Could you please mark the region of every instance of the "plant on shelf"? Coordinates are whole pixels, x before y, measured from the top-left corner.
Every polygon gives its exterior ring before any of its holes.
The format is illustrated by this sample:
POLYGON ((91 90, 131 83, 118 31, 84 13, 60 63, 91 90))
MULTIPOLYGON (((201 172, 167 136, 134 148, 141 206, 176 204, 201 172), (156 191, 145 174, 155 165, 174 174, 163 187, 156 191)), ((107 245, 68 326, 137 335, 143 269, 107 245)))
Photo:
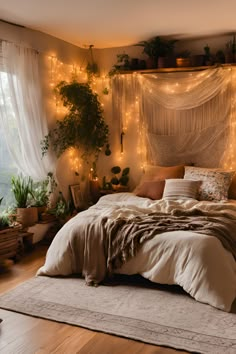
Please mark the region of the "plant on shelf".
POLYGON ((234 63, 236 60, 236 36, 234 35, 233 34, 233 39, 227 42, 226 45, 225 62, 228 63, 234 63))
POLYGON ((46 135, 41 143, 42 154, 45 155, 51 146, 58 157, 70 147, 78 148, 81 153, 81 157, 88 161, 91 156, 96 162, 96 160, 102 148, 108 144, 108 135, 109 131, 108 126, 105 122, 101 105, 98 98, 98 95, 93 91, 88 83, 80 83, 75 80, 69 83, 62 81, 57 85, 56 90, 58 92, 62 99, 64 106, 68 108, 68 112, 62 120, 56 120, 56 127, 50 131, 48 135, 46 135))
POLYGON ((127 187, 129 180, 129 175, 130 169, 131 168, 127 167, 122 170, 120 167, 121 166, 115 166, 111 168, 111 171, 114 175, 114 177, 112 177, 110 182, 113 188, 113 189, 117 189, 121 186, 122 187, 127 187))
POLYGON ((19 176, 13 176, 11 180, 12 190, 15 199, 17 211, 17 221, 19 222, 25 227, 32 225, 38 221, 38 213, 36 208, 34 207, 30 207, 29 202, 31 196, 32 198, 33 194, 33 181, 31 177, 25 177, 21 175, 17 175, 19 176))
MULTIPOLYGON (((142 46, 143 48, 143 53, 147 55, 152 62, 151 66, 152 65, 153 67, 157 67, 158 61, 159 58, 164 57, 170 57, 173 55, 175 43, 178 41, 174 39, 165 39, 158 36, 155 37, 150 39, 146 41, 142 41, 136 44, 136 46, 142 46)), ((150 63, 149 66, 150 68, 150 63)))
POLYGON ((117 63, 113 65, 112 69, 110 70, 108 75, 111 77, 119 73, 120 71, 124 70, 130 70, 130 58, 128 54, 124 53, 120 54, 117 54, 117 63))
POLYGON ((177 67, 187 67, 191 66, 191 60, 190 55, 191 57, 191 52, 189 50, 185 50, 181 52, 176 56, 176 63, 177 67))

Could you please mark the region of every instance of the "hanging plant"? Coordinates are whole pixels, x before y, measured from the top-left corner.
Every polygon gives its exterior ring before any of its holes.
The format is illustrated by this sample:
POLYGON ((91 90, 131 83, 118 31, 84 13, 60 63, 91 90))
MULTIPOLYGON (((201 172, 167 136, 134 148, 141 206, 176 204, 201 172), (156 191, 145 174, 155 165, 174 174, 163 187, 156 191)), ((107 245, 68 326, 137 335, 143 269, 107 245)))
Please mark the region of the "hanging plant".
POLYGON ((109 131, 108 126, 105 122, 101 105, 97 94, 93 92, 88 83, 80 83, 76 81, 73 81, 69 83, 62 81, 57 85, 56 90, 63 102, 63 105, 68 108, 68 112, 62 120, 56 120, 56 127, 49 132, 45 137, 41 143, 42 154, 45 155, 51 146, 58 157, 70 147, 78 148, 82 152, 81 157, 88 160, 90 156, 97 158, 104 145, 108 144, 108 135, 109 131))

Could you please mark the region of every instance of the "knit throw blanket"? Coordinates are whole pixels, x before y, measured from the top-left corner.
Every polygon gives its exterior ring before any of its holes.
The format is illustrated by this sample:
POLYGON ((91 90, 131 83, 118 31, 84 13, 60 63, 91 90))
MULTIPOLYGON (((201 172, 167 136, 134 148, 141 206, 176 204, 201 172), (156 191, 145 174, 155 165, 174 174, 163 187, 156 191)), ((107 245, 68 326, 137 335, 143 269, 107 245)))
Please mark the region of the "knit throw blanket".
MULTIPOLYGON (((208 235, 218 238, 226 249, 231 252, 236 260, 236 219, 230 214, 225 214, 221 213, 213 214, 196 209, 188 211, 176 209, 169 214, 157 213, 145 214, 130 218, 118 218, 114 220, 107 218, 102 218, 99 222, 100 235, 102 239, 102 246, 100 249, 96 248, 95 252, 101 252, 105 254, 103 258, 107 264, 99 264, 100 274, 97 270, 95 279, 93 273, 92 281, 89 281, 89 270, 90 264, 86 262, 88 267, 87 272, 87 283, 100 283, 105 274, 112 274, 114 270, 119 268, 132 257, 136 255, 141 245, 148 240, 163 232, 180 230, 187 231, 192 231, 199 234, 208 235)), ((101 238, 98 244, 101 245, 101 238)), ((93 238, 98 236, 93 234, 93 238)), ((91 252, 89 258, 91 259, 91 252)), ((92 267, 94 270, 94 263, 92 267)))
POLYGON ((219 239, 224 247, 232 253, 236 260, 236 219, 229 215, 219 215, 215 216, 197 209, 189 211, 177 210, 173 210, 170 215, 153 213, 132 218, 119 218, 113 221, 103 220, 106 224, 106 230, 108 238, 108 251, 107 266, 110 271, 119 267, 131 257, 135 256, 140 246, 144 242, 151 239, 158 234, 168 231, 175 231, 179 230, 188 231, 193 231, 200 234, 210 235, 219 239))

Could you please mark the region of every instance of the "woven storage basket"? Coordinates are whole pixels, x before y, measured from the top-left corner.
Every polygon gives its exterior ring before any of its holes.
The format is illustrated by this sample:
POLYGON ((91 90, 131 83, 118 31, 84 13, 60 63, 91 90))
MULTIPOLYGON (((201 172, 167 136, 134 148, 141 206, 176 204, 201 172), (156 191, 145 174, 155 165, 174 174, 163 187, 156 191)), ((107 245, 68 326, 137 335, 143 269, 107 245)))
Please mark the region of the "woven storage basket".
POLYGON ((0 230, 0 260, 16 256, 18 245, 18 238, 19 238, 18 234, 18 230, 14 228, 5 228, 7 229, 0 230))

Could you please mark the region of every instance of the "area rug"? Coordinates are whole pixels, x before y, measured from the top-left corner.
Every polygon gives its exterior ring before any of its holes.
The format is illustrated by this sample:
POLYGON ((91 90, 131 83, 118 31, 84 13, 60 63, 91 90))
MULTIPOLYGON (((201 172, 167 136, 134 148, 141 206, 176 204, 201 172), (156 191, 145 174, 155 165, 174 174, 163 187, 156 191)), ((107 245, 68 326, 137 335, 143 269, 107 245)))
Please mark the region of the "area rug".
POLYGON ((35 277, 4 294, 0 298, 0 308, 42 318, 84 327, 90 329, 162 346, 167 346, 192 352, 218 354, 236 354, 236 314, 223 312, 208 305, 199 303, 183 292, 176 288, 145 284, 137 281, 129 282, 121 280, 109 284, 96 287, 86 286, 83 279, 75 278, 61 278, 35 277))

